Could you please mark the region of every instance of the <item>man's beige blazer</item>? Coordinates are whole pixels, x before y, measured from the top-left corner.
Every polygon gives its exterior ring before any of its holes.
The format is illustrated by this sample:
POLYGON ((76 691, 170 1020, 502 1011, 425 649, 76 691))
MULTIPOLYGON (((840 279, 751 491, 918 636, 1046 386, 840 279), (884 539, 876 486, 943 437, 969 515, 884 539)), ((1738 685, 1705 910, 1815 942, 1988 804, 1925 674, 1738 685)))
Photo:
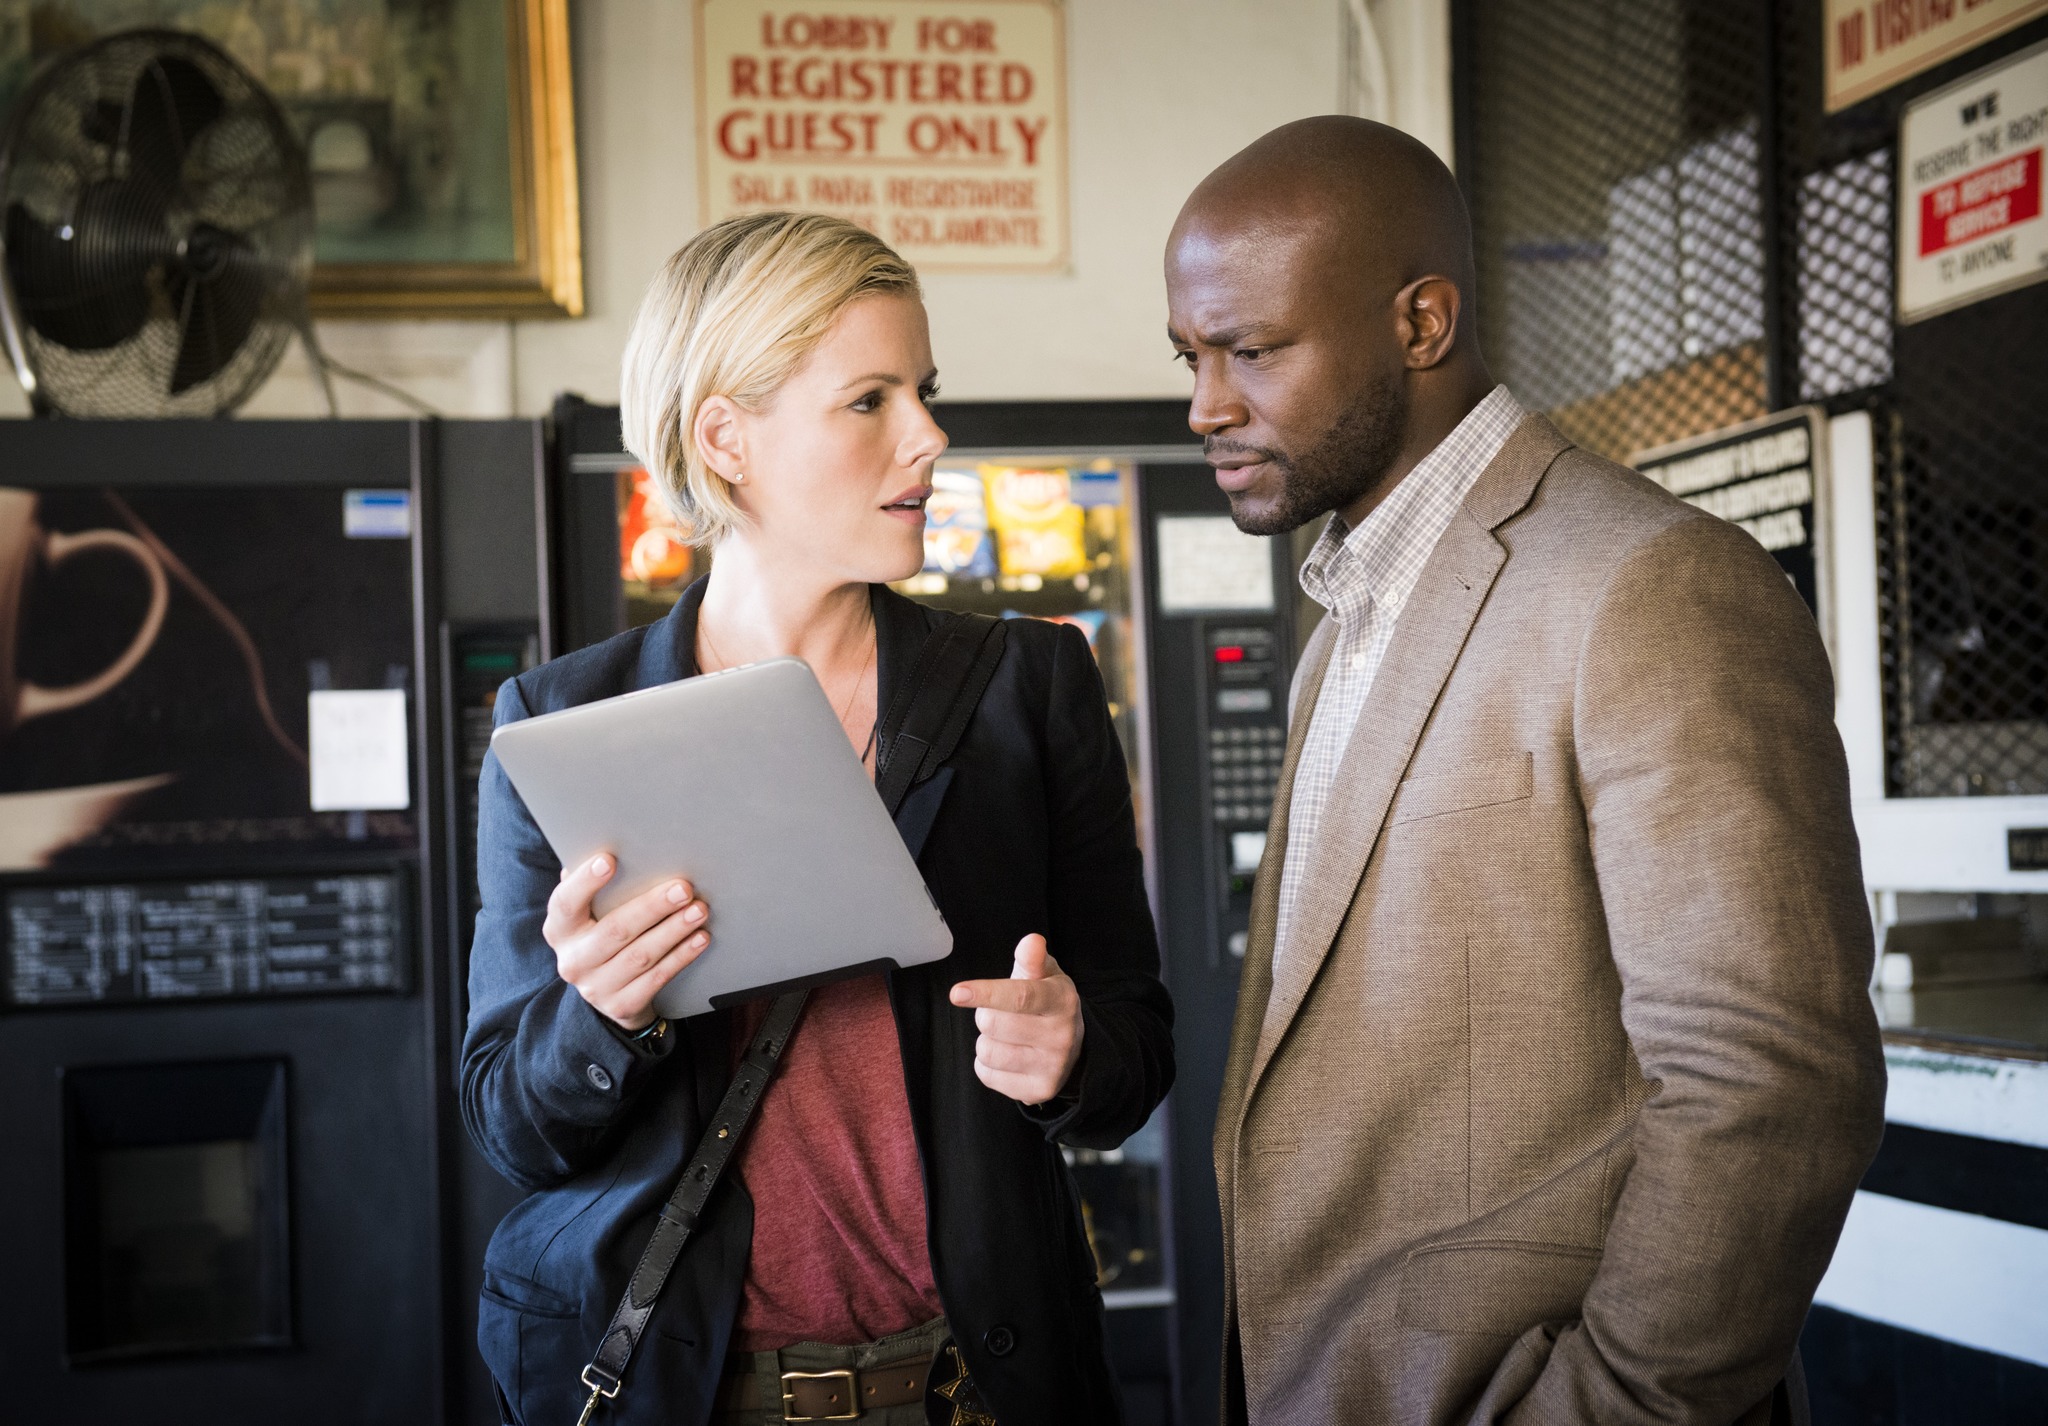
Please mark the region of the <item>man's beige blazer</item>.
POLYGON ((1753 538, 1676 500, 1639 475, 1580 450, 1532 414, 1478 479, 1409 598, 1341 764, 1279 966, 1272 943, 1294 768, 1334 637, 1327 621, 1309 642, 1254 915, 1215 1139, 1227 1272, 1226 1412, 1266 1425, 1509 1422, 1584 1426, 1767 1421, 1811 1298, 1881 1131, 1884 1070, 1868 986, 1873 952, 1826 657, 1812 615, 1753 538))

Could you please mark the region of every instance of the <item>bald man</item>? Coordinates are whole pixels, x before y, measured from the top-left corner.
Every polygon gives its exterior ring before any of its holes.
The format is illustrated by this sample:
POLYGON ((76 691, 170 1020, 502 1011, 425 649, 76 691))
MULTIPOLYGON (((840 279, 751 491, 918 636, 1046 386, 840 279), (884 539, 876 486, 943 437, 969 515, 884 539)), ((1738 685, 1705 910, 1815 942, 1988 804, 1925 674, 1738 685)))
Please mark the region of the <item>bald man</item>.
POLYGON ((1420 143, 1363 120, 1324 117, 1280 128, 1223 164, 1187 201, 1167 250, 1171 340, 1196 375, 1190 419, 1243 530, 1275 535, 1328 516, 1300 579, 1329 612, 1306 647, 1263 867, 1215 1137, 1227 1276, 1225 1416, 1261 1426, 1382 1423, 1745 1424, 1805 1419, 1794 1343, 1881 1128, 1884 1073, 1868 986, 1873 954, 1827 662, 1813 619, 1769 556, 1748 535, 1571 443, 1492 380, 1477 346, 1469 221, 1451 175, 1420 143))

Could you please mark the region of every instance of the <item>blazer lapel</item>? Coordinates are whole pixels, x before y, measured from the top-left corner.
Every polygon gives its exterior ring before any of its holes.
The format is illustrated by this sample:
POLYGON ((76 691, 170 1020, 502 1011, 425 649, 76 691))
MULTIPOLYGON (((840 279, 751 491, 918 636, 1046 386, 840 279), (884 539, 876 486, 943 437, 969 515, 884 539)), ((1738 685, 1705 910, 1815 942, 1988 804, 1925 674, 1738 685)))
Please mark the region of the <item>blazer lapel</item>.
MULTIPOLYGON (((1245 1081, 1248 1096, 1283 1039, 1350 911, 1395 792, 1412 758, 1421 735, 1508 553, 1492 530, 1526 505, 1542 475, 1567 443, 1542 416, 1525 417, 1478 480, 1436 546, 1397 623, 1396 630, 1345 749, 1299 890, 1285 956, 1272 963, 1272 983, 1245 1081)), ((1298 709, 1287 771, 1290 794, 1293 761, 1308 724, 1298 709)), ((1271 893, 1277 908, 1278 875, 1271 893)))
POLYGON ((694 581, 687 587, 669 613, 647 631, 643 639, 635 673, 635 689, 657 687, 698 674, 694 653, 698 615, 708 581, 708 575, 694 581))
POLYGON ((1462 510, 1452 520, 1406 605, 1338 767, 1317 837, 1300 882, 1290 928, 1290 942, 1274 965, 1272 991, 1262 1023, 1250 1073, 1254 1081, 1264 1068, 1306 994, 1352 904, 1396 788, 1506 553, 1493 536, 1462 510))
POLYGON ((913 673, 930 627, 926 608, 881 584, 871 587, 871 607, 875 621, 877 645, 877 709, 886 710, 902 685, 913 673))
MULTIPOLYGON (((875 619, 877 644, 877 710, 887 710, 903 682, 912 677, 932 624, 925 608, 881 584, 872 586, 871 603, 875 619)), ((953 779, 953 768, 947 765, 910 791, 896 812, 895 823, 914 861, 918 858, 953 779)))

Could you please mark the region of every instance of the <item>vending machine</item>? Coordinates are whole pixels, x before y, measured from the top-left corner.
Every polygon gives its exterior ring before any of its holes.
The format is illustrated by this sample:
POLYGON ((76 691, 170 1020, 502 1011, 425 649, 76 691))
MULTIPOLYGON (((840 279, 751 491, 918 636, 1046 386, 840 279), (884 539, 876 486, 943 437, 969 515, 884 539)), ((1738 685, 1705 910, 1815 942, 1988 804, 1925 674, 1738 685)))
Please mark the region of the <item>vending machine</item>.
POLYGON ((470 1383, 475 1241, 507 1196, 464 1145, 451 1094, 461 1019, 459 786, 450 703, 464 691, 462 656, 536 658, 539 591, 533 513, 539 422, 0 422, 0 871, 0 1229, 8 1290, 0 1311, 0 1368, 9 1419, 439 1423, 489 1411, 470 1383))
MULTIPOLYGON (((934 413, 952 443, 934 471, 922 570, 896 588, 939 607, 1074 623, 1090 640, 1128 761, 1167 981, 1175 999, 1178 1078, 1174 1093, 1146 1128, 1115 1152, 1068 1151, 1097 1261, 1112 1350, 1134 1424, 1210 1420, 1219 1390, 1221 1243, 1209 1146, 1248 926, 1250 898, 1284 746, 1294 640, 1288 543, 1238 533, 1178 401, 941 404, 934 413)), ((620 446, 618 410, 564 396, 555 406, 546 563, 554 597, 543 619, 550 656, 661 617, 690 582, 709 568, 650 477, 620 446)))

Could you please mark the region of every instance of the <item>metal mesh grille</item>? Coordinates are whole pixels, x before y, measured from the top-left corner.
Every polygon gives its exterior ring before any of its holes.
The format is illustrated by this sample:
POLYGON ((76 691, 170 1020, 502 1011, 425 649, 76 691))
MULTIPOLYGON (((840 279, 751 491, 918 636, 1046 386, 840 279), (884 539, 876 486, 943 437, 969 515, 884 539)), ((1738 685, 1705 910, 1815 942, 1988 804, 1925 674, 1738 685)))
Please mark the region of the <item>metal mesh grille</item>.
POLYGON ((1892 376, 1893 211, 1890 149, 1883 149, 1798 177, 1797 282, 1800 400, 1813 401, 1885 384, 1892 376))
POLYGON ((2048 485, 2042 454, 2048 450, 2048 357, 2040 334, 2048 331, 2048 301, 2038 286, 1899 329, 1893 392, 1879 473, 1880 592, 1890 685, 1887 725, 1894 791, 1910 796, 2048 793, 2048 485))
POLYGON ((1915 98, 2043 38, 2048 25, 2035 24, 1841 114, 1823 116, 1818 95, 1821 34, 1809 8, 1781 0, 1775 7, 1780 187, 1797 220, 1786 225, 1788 298, 1796 307, 1796 347, 1786 355, 1785 399, 1822 399, 1833 410, 1870 408, 1876 440, 1876 542, 1888 792, 1909 797, 2048 793, 2048 483, 2041 478, 2048 441, 2048 290, 2035 286, 1903 326, 1895 325, 1896 137, 1902 110, 1915 98))
POLYGON ((1614 458, 1764 413, 1764 244, 1758 115, 1758 24, 1716 12, 1710 24, 1673 0, 1472 0, 1462 29, 1470 139, 1464 150, 1480 268, 1482 335, 1495 371, 1524 401, 1548 409, 1567 435, 1614 458))
POLYGON ((1894 323, 1895 141, 1900 108, 1914 96, 2048 36, 2048 22, 2033 23, 1954 63, 1832 117, 1821 112, 1820 6, 1793 0, 1463 0, 1458 8, 1461 174, 1474 209, 1483 342, 1496 374, 1580 443, 1616 458, 1805 401, 1872 412, 1876 436, 1876 530, 1889 792, 1905 796, 2048 793, 2048 341, 2048 285, 2028 288, 1901 328, 1894 323))

